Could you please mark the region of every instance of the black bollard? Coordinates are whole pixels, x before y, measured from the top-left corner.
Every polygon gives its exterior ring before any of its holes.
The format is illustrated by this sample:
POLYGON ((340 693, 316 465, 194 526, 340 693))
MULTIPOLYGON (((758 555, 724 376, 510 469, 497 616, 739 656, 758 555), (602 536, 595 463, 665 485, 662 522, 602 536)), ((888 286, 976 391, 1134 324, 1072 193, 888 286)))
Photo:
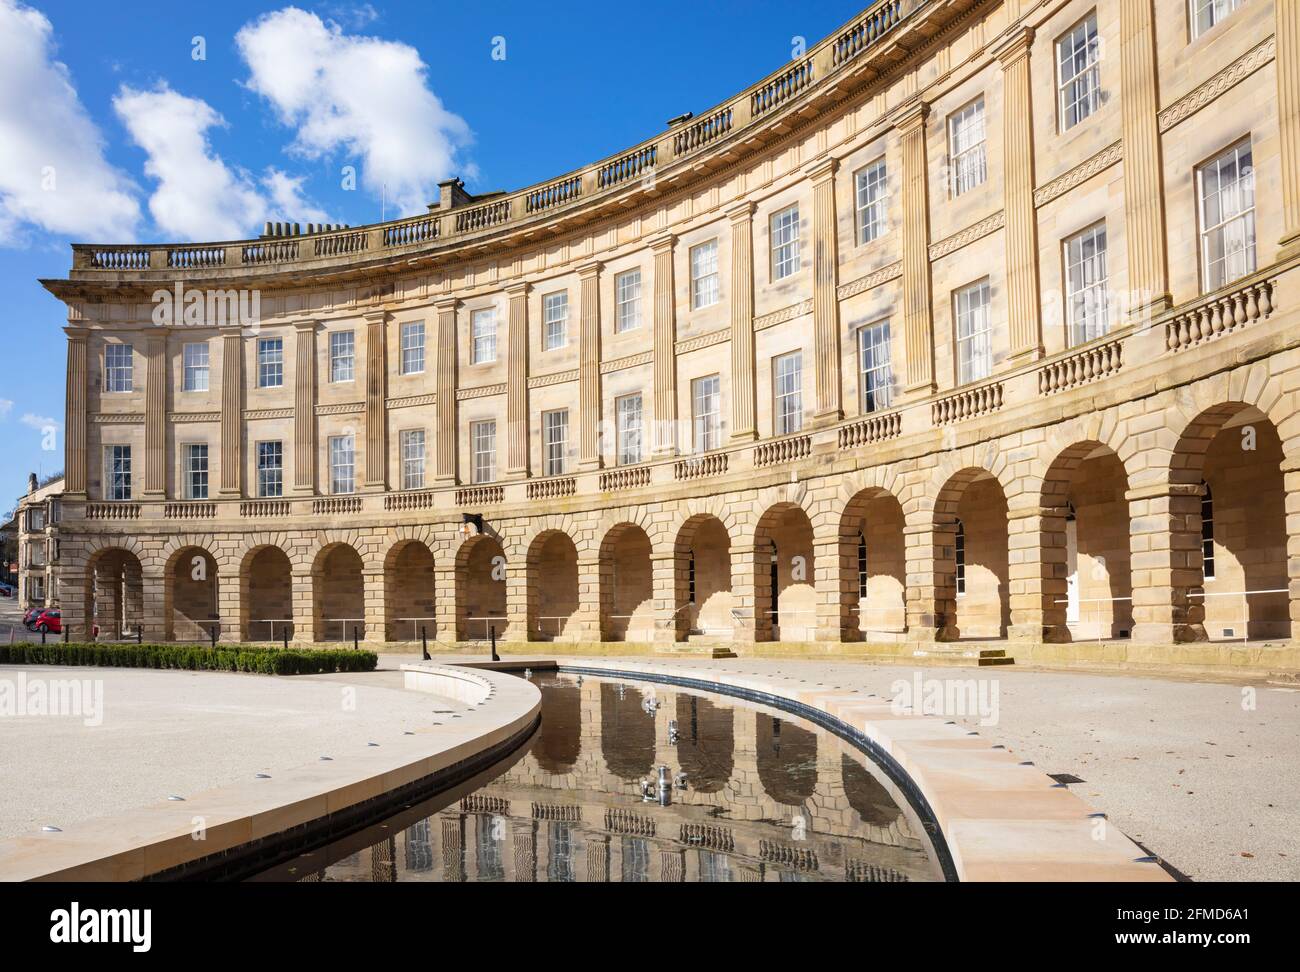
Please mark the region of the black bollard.
POLYGON ((353 634, 354 650, 358 650, 359 644, 358 629, 356 625, 354 625, 353 634))
POLYGON ((46 642, 46 636, 47 632, 43 627, 40 632, 41 636, 41 643, 43 646, 46 642))
POLYGON ((215 651, 217 643, 217 629, 215 625, 210 628, 210 634, 211 648, 215 651))
POLYGON ((288 635, 287 626, 282 631, 283 642, 283 646, 286 651, 288 650, 288 635))
POLYGON ((427 626, 421 626, 422 656, 423 660, 430 660, 430 656, 427 649, 427 626))
POLYGON ((65 624, 62 626, 63 641, 65 644, 69 643, 69 626, 65 624))
POLYGON ((494 662, 500 660, 496 650, 495 625, 489 625, 491 652, 491 658, 494 662))
POLYGON ((142 644, 142 638, 143 630, 142 625, 137 624, 137 644, 142 644))

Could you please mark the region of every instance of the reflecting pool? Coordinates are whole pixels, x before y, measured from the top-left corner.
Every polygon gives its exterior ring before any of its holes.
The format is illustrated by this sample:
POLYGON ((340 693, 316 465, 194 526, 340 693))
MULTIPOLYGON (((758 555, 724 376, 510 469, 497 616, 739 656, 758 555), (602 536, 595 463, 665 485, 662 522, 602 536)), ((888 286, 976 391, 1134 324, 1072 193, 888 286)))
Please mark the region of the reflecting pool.
POLYGON ((494 882, 827 881, 882 882, 942 880, 923 825, 886 774, 852 745, 810 723, 755 703, 656 684, 559 674, 534 675, 543 698, 541 727, 522 750, 461 789, 401 810, 355 834, 263 873, 257 880, 494 882))

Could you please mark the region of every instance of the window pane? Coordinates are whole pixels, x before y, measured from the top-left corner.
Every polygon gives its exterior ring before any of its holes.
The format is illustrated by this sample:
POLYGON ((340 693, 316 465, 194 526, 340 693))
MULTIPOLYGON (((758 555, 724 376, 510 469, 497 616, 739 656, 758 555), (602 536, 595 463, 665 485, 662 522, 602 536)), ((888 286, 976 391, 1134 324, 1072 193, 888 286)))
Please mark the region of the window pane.
POLYGON ((402 488, 407 490, 424 488, 425 480, 425 431, 421 430, 405 430, 400 433, 400 451, 402 463, 402 488))
POLYGON ((133 390, 133 347, 128 344, 110 344, 105 347, 105 378, 104 387, 107 392, 129 392, 133 390))
POLYGON ((1095 13, 1090 15, 1058 42, 1058 76, 1061 128, 1066 131, 1100 108, 1100 51, 1095 13))
POLYGON ((131 500, 131 447, 127 445, 110 445, 105 447, 105 492, 107 499, 117 501, 131 500))
POLYGON ((329 441, 331 484, 330 492, 334 494, 345 494, 355 492, 354 439, 352 435, 331 437, 329 441))
POLYGON ((616 402, 618 446, 618 456, 617 461, 619 465, 635 464, 642 460, 642 402, 640 394, 621 397, 616 402))
POLYGON ((718 374, 693 380, 692 387, 694 447, 694 452, 707 452, 721 446, 720 406, 720 379, 718 374))
POLYGON ((283 385, 283 341, 279 338, 259 339, 258 346, 258 387, 279 387, 283 385))
POLYGON ((861 373, 862 411, 867 412, 890 407, 892 401, 892 367, 889 322, 884 322, 862 328, 859 332, 859 349, 861 373))
POLYGON ((278 441, 257 443, 258 495, 262 497, 278 497, 282 495, 282 470, 283 466, 282 443, 278 441))
POLYGON ((957 291, 954 299, 958 350, 958 383, 963 384, 987 377, 992 371, 991 327, 989 317, 989 286, 987 279, 957 291))
POLYGON ((354 333, 350 331, 330 333, 330 382, 354 381, 354 333))
POLYGON ((984 114, 984 101, 981 97, 949 117, 951 181, 952 196, 958 196, 984 183, 987 177, 984 114))
POLYGON ((401 354, 400 373, 405 375, 424 372, 424 356, 425 330, 423 322, 412 322, 401 325, 401 354))
POLYGON ((560 292, 543 296, 543 338, 545 350, 552 350, 564 347, 567 343, 568 298, 567 292, 560 292))
POLYGON ((183 391, 209 391, 209 351, 207 343, 190 343, 183 346, 183 391))
POLYGON ((1200 198, 1204 290, 1212 291, 1256 270, 1253 166, 1251 143, 1246 139, 1197 170, 1200 198))
POLYGON ((773 383, 774 387, 774 418, 775 434, 782 435, 800 431, 802 423, 802 389, 801 352, 793 352, 774 359, 773 383))
POLYGON ((880 160, 858 173, 856 181, 858 224, 858 243, 867 243, 876 239, 885 232, 886 192, 886 168, 884 160, 880 160))
POLYGON ((564 475, 568 436, 568 410, 556 410, 543 413, 544 476, 564 475))
POLYGON ((716 304, 720 299, 720 281, 718 269, 718 240, 712 240, 691 249, 692 308, 700 308, 716 304))
POLYGON ((639 269, 617 275, 615 283, 616 289, 616 332, 622 332, 640 326, 641 316, 640 302, 641 292, 641 273, 639 269))
POLYGON ((208 499, 208 446, 204 444, 190 444, 186 446, 185 471, 186 496, 190 499, 208 499))
POLYGON ((773 216, 771 222, 773 280, 778 280, 797 272, 800 268, 799 229, 799 215, 797 206, 791 206, 773 216))
POLYGON ((494 362, 497 356, 496 339, 496 314, 494 309, 486 309, 473 312, 472 317, 472 363, 487 363, 494 362))

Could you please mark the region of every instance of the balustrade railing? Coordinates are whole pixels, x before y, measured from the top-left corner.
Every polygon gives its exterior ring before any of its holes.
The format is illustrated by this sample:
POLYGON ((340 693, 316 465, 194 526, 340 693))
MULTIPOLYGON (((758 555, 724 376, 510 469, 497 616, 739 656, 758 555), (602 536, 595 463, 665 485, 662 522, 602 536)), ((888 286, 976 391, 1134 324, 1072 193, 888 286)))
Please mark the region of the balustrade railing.
POLYGON ((312 505, 312 511, 314 515, 336 515, 360 512, 362 505, 362 500, 360 496, 350 495, 348 496, 332 496, 315 498, 312 505))
POLYGON ((241 259, 244 264, 251 265, 259 265, 297 260, 299 253, 299 240, 282 240, 244 245, 241 249, 241 259))
POLYGON ((681 155, 702 147, 727 134, 732 130, 733 110, 728 106, 698 121, 692 123, 676 133, 674 137, 674 155, 681 155))
POLYGON ((543 211, 571 201, 580 195, 581 187, 581 175, 577 174, 528 192, 525 199, 525 211, 530 213, 543 211))
POLYGON ((932 402, 932 421, 934 425, 943 425, 961 421, 995 412, 1003 406, 1003 386, 1000 381, 969 389, 965 389, 932 402))
POLYGON ((599 489, 603 492, 609 492, 649 485, 651 478, 651 471, 649 466, 630 466, 603 471, 599 478, 599 489))
POLYGON ((728 454, 724 452, 717 452, 677 460, 674 464, 674 479, 681 481, 725 474, 728 468, 728 454))
POLYGON ((1178 351, 1217 337, 1257 320, 1268 318, 1276 308, 1274 280, 1258 280, 1228 291, 1214 294, 1168 321, 1166 325, 1166 346, 1171 351, 1178 351))
POLYGON ((657 159, 657 146, 649 145, 634 151, 602 166, 598 174, 598 187, 604 188, 622 183, 641 176, 654 169, 657 159))
POLYGON ((253 500, 240 502, 240 517, 245 518, 257 518, 287 516, 291 513, 291 506, 289 500, 253 500))
POLYGON ((436 492, 432 490, 418 490, 389 493, 384 496, 384 509, 392 511, 424 510, 434 508, 436 501, 436 492))
POLYGON ((180 502, 164 504, 164 517, 170 519, 201 519, 212 518, 217 515, 217 504, 213 502, 180 502))
POLYGON ((90 503, 85 508, 85 519, 90 520, 132 520, 139 519, 141 512, 140 504, 121 502, 107 502, 105 503, 90 503))
POLYGON ((759 467, 796 461, 808 457, 812 451, 812 438, 808 435, 799 435, 761 443, 754 447, 754 465, 759 467))
POLYGON ((878 415, 870 415, 841 427, 838 434, 838 444, 841 449, 853 448, 901 435, 902 425, 902 412, 891 412, 878 415))
POLYGON ((457 490, 455 494, 455 505, 460 506, 496 505, 504 502, 504 487, 499 485, 482 485, 462 488, 457 490))
POLYGON ((575 495, 577 490, 577 485, 575 477, 553 477, 544 479, 531 480, 527 483, 526 492, 527 499, 550 499, 567 497, 575 495))
POLYGON ((225 247, 184 247, 172 248, 167 251, 167 264, 168 268, 189 269, 217 267, 224 265, 225 259, 225 247))
POLYGON ((425 217, 417 220, 385 227, 382 239, 384 247, 401 246, 433 241, 440 236, 440 221, 435 217, 425 217))
POLYGON ((1118 340, 1087 348, 1058 360, 1045 364, 1040 370, 1038 376, 1039 394, 1048 395, 1084 384, 1118 372, 1122 366, 1122 343, 1118 340))

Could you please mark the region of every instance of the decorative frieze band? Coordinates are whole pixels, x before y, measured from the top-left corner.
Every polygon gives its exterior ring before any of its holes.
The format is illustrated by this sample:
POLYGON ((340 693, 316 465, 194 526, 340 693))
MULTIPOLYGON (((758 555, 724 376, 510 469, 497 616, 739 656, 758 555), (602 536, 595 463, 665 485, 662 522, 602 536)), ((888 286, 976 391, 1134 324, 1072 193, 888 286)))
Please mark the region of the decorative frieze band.
POLYGON ((754 319, 754 330, 758 331, 793 319, 813 312, 813 300, 809 299, 802 302, 762 316, 754 319))
POLYGON ((606 374, 638 366, 652 363, 654 358, 652 350, 607 361, 601 363, 600 370, 602 374, 606 374))
POLYGON ((278 419, 293 418, 296 411, 292 408, 275 408, 273 409, 248 409, 243 412, 243 417, 246 420, 259 419, 278 419))
POLYGON ((731 336, 731 328, 724 328, 718 330, 676 342, 674 349, 675 353, 679 355, 714 346, 729 341, 731 336))
POLYGON ((365 411, 365 402, 354 402, 352 403, 347 403, 327 405, 316 405, 314 409, 315 414, 319 416, 350 414, 357 414, 365 411))
POLYGON ((837 297, 842 300, 859 294, 902 276, 902 266, 901 261, 889 265, 871 273, 842 285, 837 290, 837 297))
POLYGON ((1005 211, 999 211, 945 239, 931 245, 928 251, 929 259, 933 261, 941 258, 1002 228, 1005 223, 1005 211))
POLYGON ((504 395, 508 389, 504 382, 498 384, 458 389, 456 393, 456 401, 462 401, 498 395, 504 395))
POLYGON ((1122 141, 1117 141, 1084 162, 1038 188, 1034 193, 1034 206, 1040 207, 1060 196, 1120 161, 1122 157, 1122 141))
POLYGON ((1158 113, 1159 132, 1164 133, 1218 97, 1276 57, 1276 37, 1269 37, 1209 80, 1158 113))
POLYGON ((144 413, 96 413, 91 416, 91 421, 97 424, 144 424, 146 417, 144 413))
POLYGON ((215 412, 174 412, 168 413, 167 420, 171 423, 189 423, 216 422, 220 420, 221 413, 217 411, 215 412))
POLYGON ((552 386, 578 380, 579 374, 577 369, 532 377, 527 382, 529 389, 552 386))
POLYGON ((386 399, 386 408, 393 409, 425 405, 435 405, 437 397, 436 393, 396 397, 386 399))

